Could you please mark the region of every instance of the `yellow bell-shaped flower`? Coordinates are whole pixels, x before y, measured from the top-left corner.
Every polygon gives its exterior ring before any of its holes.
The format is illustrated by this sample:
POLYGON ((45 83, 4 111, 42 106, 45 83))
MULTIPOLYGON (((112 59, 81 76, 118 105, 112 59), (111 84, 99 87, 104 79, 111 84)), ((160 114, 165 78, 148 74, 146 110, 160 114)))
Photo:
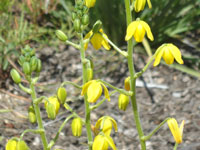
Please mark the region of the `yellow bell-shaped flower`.
POLYGON ((94 7, 94 6, 96 2, 96 0, 85 0, 85 5, 89 8, 94 7))
POLYGON ((83 94, 87 93, 88 101, 90 103, 95 103, 101 95, 102 93, 102 85, 104 89, 104 93, 105 97, 109 100, 107 101, 110 101, 109 93, 108 90, 104 84, 96 80, 92 80, 90 81, 83 85, 83 86, 82 90, 81 95, 85 95, 83 94))
POLYGON ((171 118, 167 121, 169 128, 170 129, 175 141, 177 141, 175 142, 179 144, 182 143, 182 139, 184 124, 184 119, 182 122, 179 128, 177 121, 173 118, 171 118))
POLYGON ((145 35, 147 32, 147 36, 152 42, 154 39, 154 38, 150 28, 148 24, 145 22, 139 19, 136 19, 138 20, 132 22, 128 25, 125 39, 126 41, 130 40, 133 35, 136 42, 142 42, 145 35))
POLYGON ((82 123, 81 118, 74 118, 72 121, 71 125, 72 133, 74 136, 81 136, 82 132, 82 123))
POLYGON ((110 147, 114 150, 118 150, 117 149, 112 138, 109 136, 102 134, 98 134, 95 138, 92 146, 92 150, 108 150, 109 146, 110 147))
MULTIPOLYGON (((99 32, 93 33, 92 29, 88 34, 85 34, 87 35, 83 38, 85 39, 83 40, 90 39, 91 42, 93 46, 96 50, 100 49, 102 45, 106 50, 110 50, 111 47, 110 46, 106 40, 102 37, 102 33, 106 38, 108 38, 107 36, 103 31, 103 29, 100 29, 99 32)), ((88 46, 88 43, 85 43, 84 47, 85 49, 86 50, 88 46)))
POLYGON ((153 65, 156 66, 160 63, 161 58, 163 57, 163 58, 166 63, 167 64, 169 65, 173 63, 174 61, 174 57, 179 64, 183 64, 185 62, 183 62, 180 50, 174 45, 170 43, 168 44, 164 44, 159 47, 156 51, 155 56, 155 60, 153 65))
MULTIPOLYGON (((136 12, 139 12, 144 9, 144 8, 146 4, 146 0, 136 0, 134 6, 136 12)), ((152 8, 151 1, 149 0, 147 0, 148 6, 150 8, 152 8)))
POLYGON ((13 139, 12 139, 8 140, 8 141, 6 145, 6 150, 16 150, 17 144, 17 140, 13 139))

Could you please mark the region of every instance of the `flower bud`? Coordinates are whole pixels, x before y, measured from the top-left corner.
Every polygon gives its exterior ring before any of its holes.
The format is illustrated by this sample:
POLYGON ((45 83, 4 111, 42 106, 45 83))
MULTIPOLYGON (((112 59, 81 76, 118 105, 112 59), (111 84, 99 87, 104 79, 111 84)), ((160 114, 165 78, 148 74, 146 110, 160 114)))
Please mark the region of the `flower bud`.
POLYGON ((25 61, 25 57, 22 55, 20 56, 18 61, 21 66, 22 66, 22 65, 25 61))
POLYGON ((68 38, 64 32, 60 30, 56 30, 56 36, 57 36, 59 40, 64 41, 66 41, 68 38))
POLYGON ((102 22, 99 20, 98 19, 94 25, 93 26, 93 30, 92 28, 93 33, 97 33, 101 28, 102 26, 102 22))
POLYGON ((87 73, 88 81, 92 80, 93 78, 93 72, 92 68, 87 68, 87 73))
POLYGON ((84 16, 82 18, 82 23, 83 25, 87 25, 89 22, 89 18, 88 14, 84 14, 84 16))
POLYGON ((127 106, 129 103, 129 97, 123 94, 120 94, 118 100, 118 105, 119 109, 125 111, 127 107, 127 106))
POLYGON ((39 73, 41 71, 42 67, 42 63, 40 59, 37 59, 37 65, 36 72, 39 73))
POLYGON ((81 136, 82 130, 82 123, 81 118, 77 118, 79 117, 73 119, 71 124, 72 132, 73 136, 81 136))
POLYGON ((12 139, 8 140, 8 141, 6 145, 6 150, 16 150, 17 142, 15 139, 12 139))
POLYGON ((11 76, 13 80, 16 84, 19 84, 21 81, 21 77, 19 73, 16 71, 18 70, 12 69, 10 73, 11 76))
POLYGON ((89 8, 94 7, 94 6, 96 2, 96 0, 85 0, 85 5, 89 8))
POLYGON ((80 25, 81 27, 80 23, 80 19, 75 19, 74 23, 74 27, 75 31, 79 32, 80 30, 80 25))
POLYGON ((30 75, 31 71, 29 62, 24 62, 22 68, 23 68, 23 72, 27 75, 30 75))
POLYGON ((17 142, 17 145, 16 150, 29 150, 29 148, 26 143, 22 140, 21 140, 17 142))
POLYGON ((33 57, 31 57, 30 63, 31 71, 35 71, 37 67, 37 59, 34 55, 33 57))
POLYGON ((49 101, 45 101, 45 105, 46 111, 48 115, 48 118, 53 119, 55 119, 56 115, 57 115, 60 108, 60 104, 57 98, 58 97, 51 96, 53 97, 49 97, 48 100, 49 101))
POLYGON ((124 81, 124 86, 125 90, 129 91, 130 89, 130 77, 127 77, 124 81))
POLYGON ((106 139, 104 138, 106 137, 100 134, 98 135, 94 138, 93 146, 92 144, 92 150, 108 150, 109 145, 106 139))
POLYGON ((59 89, 57 91, 57 97, 60 103, 60 104, 64 104, 66 100, 67 96, 67 93, 65 88, 63 87, 59 87, 59 89))
POLYGON ((28 116, 29 120, 32 124, 35 123, 36 123, 36 117, 35 112, 33 106, 30 106, 28 110, 28 116))
POLYGON ((76 13, 72 12, 72 16, 71 14, 72 20, 75 20, 76 16, 77 18, 76 13))

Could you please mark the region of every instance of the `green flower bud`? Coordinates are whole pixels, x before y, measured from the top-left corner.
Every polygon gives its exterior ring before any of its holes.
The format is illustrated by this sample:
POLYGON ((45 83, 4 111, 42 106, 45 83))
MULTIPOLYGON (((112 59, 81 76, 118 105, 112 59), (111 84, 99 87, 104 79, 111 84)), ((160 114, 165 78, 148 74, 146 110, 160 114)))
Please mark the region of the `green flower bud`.
POLYGON ((96 22, 93 26, 93 30, 92 28, 93 33, 97 33, 101 28, 102 26, 102 22, 100 20, 96 21, 96 22))
POLYGON ((83 25, 87 25, 89 22, 89 16, 87 14, 84 14, 83 18, 82 16, 82 23, 83 25))
POLYGON ((80 118, 74 118, 72 121, 71 125, 72 131, 73 136, 81 136, 82 132, 82 122, 80 118))
POLYGON ((129 103, 129 97, 123 94, 120 94, 118 100, 118 105, 119 109, 125 111, 127 107, 127 106, 129 103))
POLYGON ((28 110, 28 116, 29 120, 32 124, 35 123, 36 123, 36 117, 35 112, 33 106, 30 106, 28 110))
POLYGON ((64 41, 66 41, 68 38, 64 32, 60 30, 56 30, 56 36, 57 36, 59 40, 64 41))
POLYGON ((35 71, 37 67, 37 57, 33 56, 34 57, 31 57, 30 63, 31 71, 35 71))
POLYGON ((53 97, 49 97, 47 102, 46 100, 45 103, 45 108, 48 115, 48 118, 53 119, 55 119, 56 115, 57 115, 60 108, 60 104, 57 98, 58 97, 51 96, 53 97))
POLYGON ((22 65, 25 61, 25 57, 22 55, 20 56, 18 61, 21 66, 22 66, 22 65))
POLYGON ((35 50, 31 50, 30 55, 30 56, 34 56, 35 54, 35 50))
POLYGON ((87 68, 87 73, 88 81, 92 80, 93 78, 93 72, 92 68, 87 68))
POLYGON ((13 80, 16 84, 19 84, 21 81, 21 77, 19 73, 16 71, 18 70, 12 69, 10 73, 11 76, 13 80))
POLYGON ((23 71, 26 75, 30 75, 31 73, 30 65, 29 62, 24 62, 22 67, 23 71))
POLYGON ((57 97, 60 103, 60 104, 64 104, 66 100, 67 96, 67 93, 65 88, 64 87, 60 87, 57 91, 57 97))
POLYGON ((29 148, 26 143, 22 140, 21 140, 17 142, 17 145, 16 150, 29 150, 29 148))
POLYGON ((81 27, 80 23, 80 19, 75 19, 74 23, 74 27, 75 31, 80 32, 80 25, 81 27))
POLYGON ((6 145, 6 150, 16 150, 17 145, 17 141, 15 139, 12 139, 8 140, 8 141, 6 145))
POLYGON ((37 65, 36 72, 40 73, 39 72, 41 71, 42 67, 42 63, 40 59, 37 59, 37 65))
POLYGON ((48 115, 48 118, 52 119, 53 121, 56 117, 56 111, 55 107, 52 103, 48 103, 47 106, 46 110, 48 115))
POLYGON ((76 16, 77 17, 76 13, 72 12, 72 17, 71 15, 73 21, 74 19, 75 21, 76 16))

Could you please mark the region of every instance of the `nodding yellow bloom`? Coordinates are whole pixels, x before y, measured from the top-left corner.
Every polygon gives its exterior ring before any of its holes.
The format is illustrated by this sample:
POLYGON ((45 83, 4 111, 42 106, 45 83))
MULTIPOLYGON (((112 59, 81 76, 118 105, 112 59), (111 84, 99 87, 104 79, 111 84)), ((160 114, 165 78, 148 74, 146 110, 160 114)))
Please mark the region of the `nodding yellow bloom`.
POLYGON ((136 19, 138 20, 132 22, 128 25, 125 39, 126 41, 130 40, 133 35, 136 42, 142 42, 145 35, 147 32, 147 36, 152 42, 154 39, 154 38, 152 34, 151 30, 148 24, 145 22, 139 19, 136 19))
POLYGON ((116 133, 118 129, 117 128, 117 124, 115 120, 111 117, 107 116, 104 116, 102 117, 96 122, 95 129, 96 129, 100 128, 104 134, 109 136, 111 132, 112 128, 113 125, 114 128, 116 133))
POLYGON ((173 63, 174 61, 174 57, 179 64, 183 64, 185 62, 183 62, 180 50, 174 45, 170 43, 168 44, 164 44, 159 47, 156 51, 154 64, 152 65, 157 66, 160 62, 162 56, 163 58, 166 63, 167 64, 169 65, 173 63))
POLYGON ((96 2, 96 0, 85 0, 85 5, 89 8, 94 7, 94 6, 96 2))
POLYGON ((171 118, 167 121, 169 128, 170 129, 175 141, 177 141, 175 142, 179 144, 182 143, 182 139, 184 124, 184 119, 182 122, 180 126, 181 127, 178 127, 178 123, 177 122, 174 118, 171 118))
POLYGON ((101 95, 102 93, 102 85, 104 89, 104 93, 105 97, 109 100, 107 101, 110 101, 110 99, 108 90, 104 84, 96 80, 92 80, 90 81, 83 85, 83 86, 82 90, 81 95, 84 95, 87 91, 88 102, 91 103, 95 103, 101 95))
MULTIPOLYGON (((146 0, 136 0, 135 3, 134 8, 135 6, 135 11, 138 12, 144 9, 144 8, 146 4, 146 0)), ((152 8, 151 1, 149 0, 147 0, 148 6, 150 8, 152 8)))
MULTIPOLYGON (((101 34, 103 34, 107 39, 107 35, 103 32, 103 29, 100 29, 99 32, 95 33, 94 34, 92 30, 87 34, 86 35, 84 38, 85 39, 90 39, 91 42, 94 48, 97 50, 101 48, 102 45, 106 50, 110 50, 110 46, 107 41, 103 38, 101 34)), ((85 43, 84 47, 85 49, 86 50, 88 46, 88 43, 85 43)))
POLYGON ((74 118, 72 121, 71 125, 72 133, 74 136, 79 136, 77 137, 81 136, 82 132, 82 123, 81 118, 77 117, 78 118, 74 118))
POLYGON ((113 150, 117 150, 117 149, 112 138, 109 136, 102 134, 98 134, 95 138, 92 146, 92 150, 108 150, 109 145, 113 150))

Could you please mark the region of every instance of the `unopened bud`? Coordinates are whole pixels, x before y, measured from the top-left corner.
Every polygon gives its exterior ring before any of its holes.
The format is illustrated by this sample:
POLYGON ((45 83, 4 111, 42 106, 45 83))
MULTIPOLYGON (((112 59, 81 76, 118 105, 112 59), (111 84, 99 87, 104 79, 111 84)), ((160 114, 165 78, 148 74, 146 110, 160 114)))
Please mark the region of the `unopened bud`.
POLYGON ((10 73, 11 76, 13 80, 16 84, 19 84, 21 81, 21 77, 19 73, 16 71, 18 70, 12 69, 10 73))
POLYGON ((16 150, 17 145, 17 141, 15 139, 12 139, 8 140, 8 141, 6 145, 6 150, 16 150))
POLYGON ((27 75, 30 75, 31 71, 30 69, 30 65, 29 62, 24 62, 22 68, 23 68, 23 72, 27 75))
POLYGON ((64 87, 60 87, 57 91, 57 97, 60 103, 60 104, 64 104, 66 100, 67 96, 67 93, 65 88, 64 87))
POLYGON ((41 71, 42 67, 42 63, 40 59, 37 59, 37 65, 36 72, 40 73, 39 72, 41 71))
POLYGON ((21 140, 17 142, 17 145, 16 150, 29 150, 29 148, 26 143, 22 140, 21 140))
POLYGON ((46 110, 48 115, 48 118, 52 119, 53 121, 56 117, 56 111, 55 107, 52 103, 48 103, 47 106, 46 110))
POLYGON ((80 118, 74 118, 72 121, 71 126, 72 130, 72 134, 75 136, 81 136, 82 132, 82 122, 80 118))
POLYGON ((93 72, 92 68, 87 68, 87 75, 88 81, 92 80, 93 78, 93 72))
POLYGON ((130 77, 127 77, 124 81, 124 86, 125 90, 129 91, 130 89, 130 77))
POLYGON ((97 33, 101 28, 102 26, 102 22, 100 20, 96 21, 96 22, 93 26, 93 30, 92 28, 93 33, 97 33))
POLYGON ((31 57, 30 63, 31 71, 35 71, 37 67, 37 59, 34 55, 33 57, 31 57))
POLYGON ((129 97, 123 94, 120 94, 118 100, 118 105, 119 109, 125 111, 129 103, 129 97))
POLYGON ((80 32, 80 25, 81 27, 80 23, 80 19, 75 19, 74 23, 74 27, 75 31, 80 32))
POLYGON ((82 16, 82 21, 83 25, 87 25, 89 22, 89 18, 88 14, 84 14, 83 18, 82 16))
POLYGON ((71 16, 73 21, 74 19, 75 21, 76 16, 77 18, 76 13, 73 12, 71 16))
POLYGON ((57 98, 58 97, 51 96, 53 97, 49 97, 48 100, 49 101, 45 101, 45 105, 46 111, 48 115, 48 118, 53 119, 55 119, 56 115, 57 115, 60 108, 60 104, 57 98))
POLYGON ((32 124, 35 123, 36 123, 36 117, 35 112, 33 106, 30 106, 28 110, 28 116, 29 120, 32 124))
POLYGON ((56 30, 56 36, 57 36, 59 40, 64 41, 66 41, 68 38, 64 32, 60 30, 56 30))

